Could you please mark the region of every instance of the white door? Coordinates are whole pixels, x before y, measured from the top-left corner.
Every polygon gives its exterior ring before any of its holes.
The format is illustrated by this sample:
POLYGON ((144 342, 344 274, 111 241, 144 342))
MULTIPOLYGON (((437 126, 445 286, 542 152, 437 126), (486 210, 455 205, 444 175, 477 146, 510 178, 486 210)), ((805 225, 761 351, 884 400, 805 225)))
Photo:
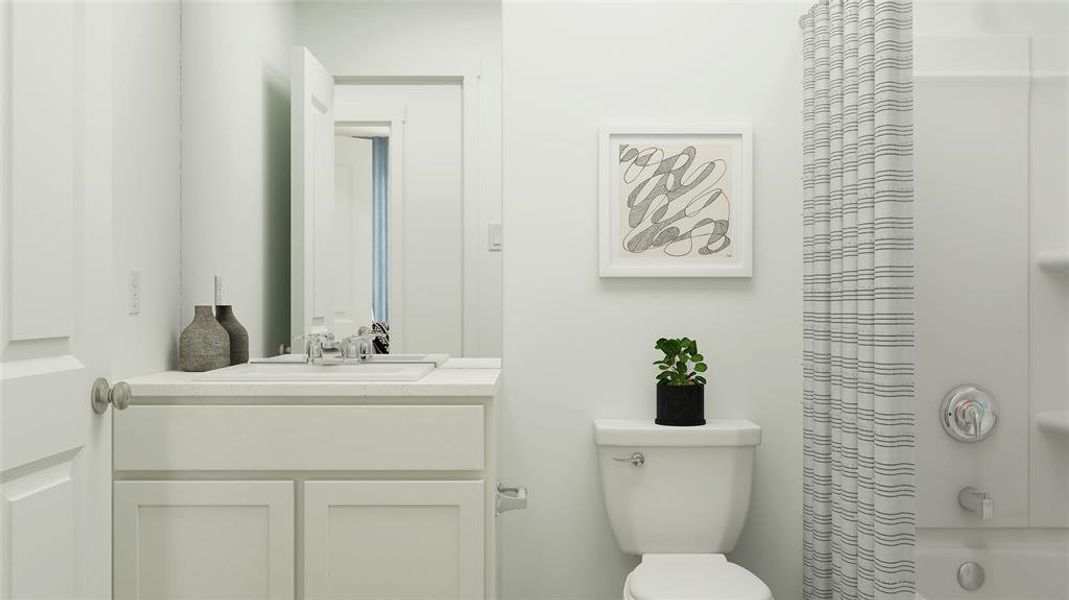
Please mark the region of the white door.
POLYGON ((484 597, 484 544, 483 481, 308 481, 304 487, 304 567, 305 595, 309 600, 390 598, 479 600, 484 597))
POLYGON ((205 598, 239 600, 288 600, 294 598, 294 483, 289 481, 122 481, 115 483, 115 600, 184 600, 205 598))
POLYGON ((0 282, 0 598, 102 599, 111 597, 111 417, 94 413, 89 399, 93 380, 108 373, 111 238, 110 163, 110 17, 106 5, 83 0, 58 2, 0 2, 0 141, 0 193, 3 209, 0 213, 0 261, 4 270, 0 282))
POLYGON ((291 336, 295 340, 315 327, 323 327, 333 331, 333 305, 331 288, 333 275, 332 254, 346 251, 346 240, 334 240, 334 79, 318 60, 304 47, 293 47, 291 54, 291 336))

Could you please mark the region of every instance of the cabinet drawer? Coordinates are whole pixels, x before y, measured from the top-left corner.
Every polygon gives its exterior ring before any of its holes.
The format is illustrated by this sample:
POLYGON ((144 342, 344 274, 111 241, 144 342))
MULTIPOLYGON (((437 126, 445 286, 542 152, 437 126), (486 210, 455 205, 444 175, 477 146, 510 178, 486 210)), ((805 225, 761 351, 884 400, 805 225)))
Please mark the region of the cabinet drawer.
POLYGON ((114 416, 114 470, 481 470, 484 465, 484 419, 482 406, 132 406, 114 416))

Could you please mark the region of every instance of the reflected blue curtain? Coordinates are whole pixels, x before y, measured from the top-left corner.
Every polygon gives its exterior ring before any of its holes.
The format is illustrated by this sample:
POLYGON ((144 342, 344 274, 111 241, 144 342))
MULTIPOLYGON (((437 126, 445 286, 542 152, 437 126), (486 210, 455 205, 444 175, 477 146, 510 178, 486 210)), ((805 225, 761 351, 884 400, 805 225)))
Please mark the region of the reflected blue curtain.
POLYGON ((373 309, 375 322, 389 323, 389 305, 388 301, 389 273, 388 234, 389 214, 388 162, 389 148, 389 139, 385 137, 374 137, 372 141, 372 192, 373 222, 372 250, 373 270, 373 309))

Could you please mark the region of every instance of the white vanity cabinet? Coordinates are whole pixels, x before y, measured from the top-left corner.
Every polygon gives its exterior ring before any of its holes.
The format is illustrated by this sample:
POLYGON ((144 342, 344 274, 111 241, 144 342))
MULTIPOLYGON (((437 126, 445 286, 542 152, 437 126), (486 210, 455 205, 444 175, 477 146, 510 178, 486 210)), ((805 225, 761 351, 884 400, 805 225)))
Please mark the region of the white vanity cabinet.
POLYGON ((482 481, 310 481, 305 483, 303 517, 304 564, 304 593, 307 598, 484 598, 484 506, 482 481))
POLYGON ((116 600, 160 600, 184 598, 345 599, 421 598, 474 600, 494 597, 495 395, 498 370, 454 370, 416 382, 360 384, 331 382, 274 383, 206 382, 192 380, 188 374, 168 373, 129 380, 134 397, 129 409, 114 412, 114 587, 116 600))
POLYGON ((170 599, 185 598, 256 598, 280 600, 294 597, 295 504, 294 483, 286 481, 120 481, 115 483, 113 530, 114 598, 170 599))

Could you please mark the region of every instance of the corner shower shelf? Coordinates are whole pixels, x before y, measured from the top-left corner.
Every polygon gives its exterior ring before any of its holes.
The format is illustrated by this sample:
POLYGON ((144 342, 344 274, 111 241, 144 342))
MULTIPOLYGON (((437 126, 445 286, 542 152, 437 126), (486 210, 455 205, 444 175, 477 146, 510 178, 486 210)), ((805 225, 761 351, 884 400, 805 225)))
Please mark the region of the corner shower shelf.
POLYGON ((1063 250, 1058 251, 1052 251, 1038 252, 1036 260, 1040 268, 1046 271, 1069 274, 1069 251, 1063 250))
POLYGON ((1060 412, 1045 412, 1037 415, 1037 422, 1039 429, 1049 432, 1069 436, 1069 411, 1064 411, 1060 412))

